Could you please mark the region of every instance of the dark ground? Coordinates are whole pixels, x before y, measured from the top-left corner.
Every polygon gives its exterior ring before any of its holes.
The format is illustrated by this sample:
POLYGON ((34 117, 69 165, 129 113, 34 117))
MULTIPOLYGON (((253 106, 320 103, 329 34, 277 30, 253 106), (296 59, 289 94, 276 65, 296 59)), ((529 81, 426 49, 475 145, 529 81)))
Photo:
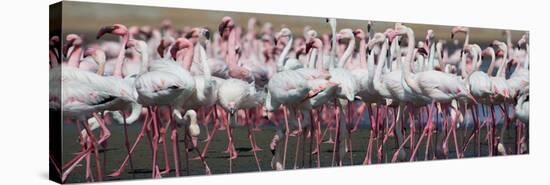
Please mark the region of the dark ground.
MULTIPOLYGON (((127 165, 126 170, 118 177, 108 177, 104 176, 104 180, 138 179, 151 178, 151 159, 152 155, 147 137, 143 137, 142 141, 137 147, 133 157, 134 170, 129 169, 131 165, 127 165)), ((123 127, 119 125, 109 125, 112 133, 105 150, 100 151, 100 155, 103 163, 103 155, 105 151, 108 160, 103 173, 107 174, 113 172, 122 162, 126 154, 124 143, 123 127)), ((234 130, 236 148, 239 154, 238 158, 233 161, 233 173, 246 172, 257 172, 257 168, 247 135, 247 128, 239 127, 234 130)), ((207 154, 206 159, 213 174, 224 174, 229 173, 229 165, 228 154, 223 152, 227 146, 226 130, 219 130, 214 137, 207 154)), ((348 153, 344 159, 344 165, 361 165, 366 153, 369 136, 369 128, 362 128, 352 134, 353 160, 352 164, 348 153)), ((270 126, 264 126, 260 132, 255 132, 257 143, 263 150, 257 153, 259 158, 262 171, 271 171, 270 163, 272 156, 269 145, 276 129, 270 126)), ((77 142, 77 135, 75 126, 71 124, 64 124, 63 153, 63 163, 69 160, 80 150, 80 146, 77 142)), ((390 137, 385 146, 382 162, 377 162, 376 149, 373 149, 373 164, 390 162, 393 153, 398 147, 395 142, 395 137, 390 137)), ((321 144, 321 167, 330 167, 332 158, 332 144, 321 144)), ((85 159, 70 175, 67 182, 71 183, 78 182, 85 182, 85 159)), ((286 169, 292 169, 294 165, 296 137, 290 136, 289 141, 286 164, 286 169)), ((515 130, 513 126, 508 129, 504 139, 504 144, 509 151, 514 151, 515 130)), ((204 169, 200 160, 189 160, 190 175, 204 175, 204 169)), ((143 124, 139 122, 128 127, 130 143, 133 143, 143 124)), ((163 177, 175 177, 171 145, 168 135, 167 149, 170 161, 170 166, 172 170, 169 175, 163 177)), ((181 167, 181 175, 185 175, 184 145, 182 136, 180 137, 181 167)), ((488 156, 487 144, 484 140, 486 131, 484 126, 481 137, 481 156, 488 156)), ((306 139, 304 168, 310 168, 309 149, 309 139, 306 139)), ((472 142, 465 154, 465 158, 476 157, 475 149, 475 142, 472 142)), ((158 161, 162 172, 164 168, 164 156, 162 145, 159 145, 158 161)), ((456 159, 454 144, 450 138, 449 143, 449 159, 456 159)), ((206 131, 202 128, 198 145, 202 149, 206 143, 200 142, 206 138, 206 131)), ((417 160, 424 160, 424 141, 417 154, 417 160)), ((459 143, 465 142, 461 137, 464 129, 460 128, 457 133, 459 143)), ((311 165, 316 168, 316 156, 313 156, 311 165)), ((92 159, 92 167, 95 178, 96 174, 94 163, 92 159)), ((409 156, 409 145, 407 144, 404 148, 409 156)), ((196 153, 191 153, 190 158, 197 157, 196 153)), ((298 167, 302 164, 300 152, 298 167)), ((445 159, 438 154, 438 159, 445 159)), ((472 131, 469 127, 467 135, 472 131)), ((181 128, 178 133, 184 133, 181 128)), ((324 140, 328 139, 328 133, 324 140)))

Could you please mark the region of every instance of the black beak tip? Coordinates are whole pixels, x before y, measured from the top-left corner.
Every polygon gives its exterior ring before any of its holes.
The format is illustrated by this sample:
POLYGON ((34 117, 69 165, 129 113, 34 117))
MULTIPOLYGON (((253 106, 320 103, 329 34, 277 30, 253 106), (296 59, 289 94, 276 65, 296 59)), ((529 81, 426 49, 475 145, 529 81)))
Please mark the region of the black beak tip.
POLYGON ((207 30, 204 34, 207 40, 208 39, 209 41, 210 37, 210 32, 208 31, 207 30))

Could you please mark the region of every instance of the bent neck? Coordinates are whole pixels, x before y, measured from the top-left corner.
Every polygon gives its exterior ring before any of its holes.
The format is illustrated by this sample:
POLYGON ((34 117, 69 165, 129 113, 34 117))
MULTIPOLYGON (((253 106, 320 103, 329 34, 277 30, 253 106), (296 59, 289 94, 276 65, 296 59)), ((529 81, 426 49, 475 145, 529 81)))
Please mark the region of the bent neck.
POLYGON ((129 35, 127 34, 126 34, 120 38, 122 38, 122 39, 119 53, 116 59, 116 62, 113 74, 113 76, 120 77, 122 78, 122 69, 125 52, 125 49, 124 49, 129 39, 129 35))
POLYGON ((80 58, 82 53, 82 49, 81 46, 77 45, 74 45, 71 53, 68 59, 68 65, 72 67, 78 68, 80 63, 80 58))
POLYGON ((290 52, 291 46, 293 42, 293 38, 290 34, 288 41, 280 55, 278 59, 277 65, 278 71, 282 71, 284 67, 286 58, 289 52, 290 52))
POLYGON ((344 53, 340 59, 338 65, 340 68, 344 67, 346 63, 349 59, 352 54, 355 47, 355 40, 352 36, 351 38, 346 49, 344 53))
POLYGON ((187 48, 186 47, 184 51, 183 49, 177 52, 176 57, 176 62, 180 63, 183 69, 190 71, 192 65, 192 61, 194 52, 193 46, 187 48))

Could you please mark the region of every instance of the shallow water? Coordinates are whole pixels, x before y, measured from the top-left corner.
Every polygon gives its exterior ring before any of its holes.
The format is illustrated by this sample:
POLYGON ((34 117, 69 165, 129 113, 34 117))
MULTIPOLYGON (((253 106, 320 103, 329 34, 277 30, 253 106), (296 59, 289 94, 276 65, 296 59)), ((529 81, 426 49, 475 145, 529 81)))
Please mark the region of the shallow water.
MULTIPOLYGON (((104 180, 138 179, 151 178, 151 165, 152 153, 146 136, 137 147, 133 157, 134 170, 129 169, 131 165, 127 165, 126 170, 118 177, 108 177, 104 176, 104 180)), ((120 165, 126 154, 124 143, 123 127, 119 125, 110 125, 111 136, 105 149, 99 150, 102 163, 104 155, 108 158, 103 170, 104 175, 110 173, 120 165)), ((247 129, 243 127, 236 127, 234 131, 235 142, 239 157, 233 161, 233 173, 258 171, 247 135, 247 129)), ((223 152, 227 146, 226 130, 218 130, 215 135, 207 153, 206 159, 213 174, 229 174, 229 165, 228 154, 223 152)), ((360 129, 352 135, 352 151, 353 163, 350 157, 350 153, 346 154, 343 162, 345 166, 352 165, 361 165, 365 156, 369 137, 369 130, 364 122, 360 129)), ((254 132, 258 146, 262 148, 262 151, 257 152, 262 171, 271 171, 270 163, 272 156, 269 146, 275 130, 274 126, 264 125, 261 131, 254 132)), ((80 146, 77 142, 77 136, 76 127, 71 124, 64 124, 63 157, 64 163, 74 156, 73 154, 80 150, 80 146)), ((376 154, 377 148, 373 149, 373 164, 386 163, 390 161, 393 154, 397 148, 395 137, 390 137, 384 147, 382 161, 378 161, 376 154)), ((316 156, 312 156, 311 161, 309 156, 310 150, 310 140, 306 139, 304 148, 305 160, 302 160, 302 153, 298 157, 297 168, 305 168, 316 167, 316 156)), ((332 158, 332 144, 321 144, 321 167, 330 167, 332 158)), ((289 141, 286 164, 286 169, 293 169, 295 157, 296 137, 290 136, 289 141)), ((85 160, 78 165, 66 182, 85 182, 85 160)), ((200 160, 189 160, 189 175, 204 175, 204 169, 200 160)), ((515 128, 511 126, 507 131, 504 138, 504 144, 509 151, 514 151, 515 128)), ((141 128, 143 122, 138 122, 128 127, 130 143, 133 143, 141 128)), ((171 145, 168 135, 167 149, 172 171, 163 177, 175 177, 171 145)), ((488 156, 487 144, 484 140, 487 131, 484 126, 481 136, 481 156, 488 156)), ((182 177, 186 175, 183 141, 180 136, 180 148, 182 164, 180 168, 182 177)), ((159 165, 161 172, 165 168, 163 146, 160 143, 158 157, 159 165)), ((474 140, 464 154, 466 158, 477 157, 474 140)), ((464 126, 457 130, 458 143, 461 147, 465 137, 469 136, 471 128, 464 137, 464 126)), ((454 142, 450 138, 449 143, 449 159, 455 159, 454 142)), ((417 154, 417 160, 424 161, 424 149, 425 143, 423 142, 417 154)), ((200 142, 207 137, 203 126, 198 145, 202 149, 206 143, 200 142)), ((437 152, 435 158, 444 159, 441 152, 437 152)), ((92 167, 94 175, 96 175, 95 164, 92 159, 92 167)), ((405 149, 409 157, 409 144, 406 144, 405 149)), ((374 141, 374 146, 383 140, 380 138, 374 141)), ((194 152, 190 154, 191 158, 198 156, 194 152)), ((428 159, 434 158, 431 150, 428 159)), ((178 133, 184 133, 181 128, 178 133)), ((323 140, 328 139, 328 133, 323 140)), ((414 134, 417 138, 420 133, 414 134)), ((499 128, 497 134, 501 133, 499 128)))

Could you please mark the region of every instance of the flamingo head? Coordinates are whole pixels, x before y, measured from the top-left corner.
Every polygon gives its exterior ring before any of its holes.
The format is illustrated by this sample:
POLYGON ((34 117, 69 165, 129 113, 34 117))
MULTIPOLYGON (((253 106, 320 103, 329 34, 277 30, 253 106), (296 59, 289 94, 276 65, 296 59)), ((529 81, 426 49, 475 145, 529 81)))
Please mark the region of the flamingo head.
POLYGON ((172 21, 169 19, 164 19, 161 24, 161 28, 164 30, 171 29, 173 24, 172 25, 172 21))
POLYGON ((283 49, 285 45, 290 43, 288 43, 292 37, 292 33, 290 29, 286 28, 282 28, 280 32, 277 33, 275 38, 276 40, 276 45, 277 49, 283 49))
POLYGON ((148 38, 152 37, 153 31, 152 27, 150 26, 141 26, 139 29, 139 33, 145 35, 146 38, 148 38))
POLYGON ((235 102, 229 102, 228 105, 229 112, 231 115, 235 114, 236 110, 237 111, 235 102))
POLYGON ((417 53, 425 57, 426 56, 428 55, 428 51, 425 47, 424 43, 423 42, 419 42, 419 45, 416 51, 417 51, 417 53), (423 44, 420 44, 421 43, 423 44))
POLYGON ((80 47, 82 45, 83 41, 81 37, 75 34, 70 34, 66 36, 66 42, 63 46, 63 55, 67 56, 69 48, 74 47, 80 47))
POLYGON ((103 64, 106 62, 106 56, 104 51, 100 48, 97 48, 91 47, 86 49, 83 55, 83 57, 87 57, 89 56, 93 58, 98 64, 98 65, 103 64))
MULTIPOLYGON (((399 33, 395 30, 391 28, 389 28, 383 33, 383 37, 384 36, 390 40, 388 41, 393 41, 394 39, 395 38, 400 35, 398 34, 399 33)), ((373 36, 375 37, 378 35, 376 34, 373 36)))
POLYGON ((321 49, 323 44, 321 40, 317 38, 313 38, 312 40, 311 38, 311 41, 306 43, 306 52, 309 53, 312 48, 321 49))
POLYGON ((210 39, 210 33, 208 29, 201 27, 194 27, 196 28, 192 28, 185 36, 185 38, 190 40, 193 43, 201 42, 210 39))
POLYGON ((141 40, 130 39, 126 45, 125 47, 126 49, 130 48, 134 48, 137 52, 141 54, 141 53, 146 52, 147 48, 147 46, 145 42, 141 40))
POLYGON ((469 28, 461 26, 455 26, 457 27, 453 27, 451 31, 451 39, 455 39, 454 38, 457 33, 465 33, 465 34, 469 32, 469 28))
POLYGON ((406 34, 409 28, 402 23, 398 23, 400 22, 396 23, 395 22, 394 30, 398 35, 402 35, 406 34))
POLYGON ((524 46, 522 45, 528 44, 529 38, 529 34, 528 32, 526 33, 522 36, 520 40, 518 40, 517 45, 518 48, 524 46))
POLYGON ((319 49, 321 47, 322 43, 320 40, 320 39, 317 38, 318 34, 316 31, 310 28, 305 34, 305 38, 306 52, 309 53, 310 49, 313 48, 317 48, 319 49))
POLYGON ((507 50, 507 45, 503 42, 496 40, 495 40, 489 45, 491 46, 495 46, 497 47, 496 54, 498 56, 500 56, 504 54, 507 50))
POLYGON ((134 25, 135 26, 130 26, 128 29, 128 34, 134 36, 134 37, 138 35, 140 33, 140 29, 139 27, 134 25))
POLYGON ((249 31, 254 31, 255 28, 258 23, 257 19, 254 17, 250 17, 252 18, 249 18, 247 26, 249 27, 247 27, 249 31))
POLYGON ((337 33, 336 37, 339 42, 343 41, 344 40, 349 40, 354 39, 354 34, 352 30, 353 29, 346 28, 341 30, 339 31, 341 32, 337 33))
POLYGON ((51 48, 58 48, 60 43, 61 43, 59 36, 52 36, 50 39, 49 45, 51 50, 51 48))
POLYGON ((162 59, 164 56, 165 50, 171 46, 174 42, 174 39, 171 37, 164 37, 160 42, 159 46, 157 48, 157 52, 162 59))
POLYGON ((271 35, 273 32, 273 26, 270 22, 266 22, 262 25, 261 32, 263 34, 271 35))
POLYGON ((226 16, 222 18, 222 22, 219 24, 218 29, 219 32, 221 36, 225 39, 226 39, 229 37, 229 33, 235 26, 235 24, 232 18, 228 16, 226 16))
POLYGON ((100 39, 103 35, 107 34, 111 34, 119 36, 127 36, 129 33, 128 29, 125 25, 119 24, 113 24, 113 25, 101 27, 97 34, 96 39, 100 39))
POLYGON ((427 30, 427 31, 425 39, 425 44, 428 46, 430 46, 433 42, 435 38, 435 34, 433 30, 431 29, 427 30))
POLYGON ((495 52, 493 48, 492 47, 489 47, 485 48, 482 52, 482 56, 490 56, 494 58, 495 56, 495 52))
POLYGON ((183 38, 177 38, 175 42, 171 49, 170 50, 171 57, 174 59, 176 59, 177 52, 184 49, 192 49, 193 45, 194 44, 187 39, 183 38))
POLYGON ((365 40, 367 37, 365 33, 362 29, 357 29, 353 31, 354 36, 361 40, 365 40))
POLYGON ((305 32, 304 36, 306 44, 307 43, 313 42, 313 39, 317 38, 318 35, 317 31, 314 30, 310 28, 305 32))
POLYGON ((367 43, 367 47, 369 51, 376 45, 384 42, 387 36, 389 38, 393 36, 388 36, 387 34, 377 33, 375 33, 372 39, 367 43))
POLYGON ((336 29, 337 23, 336 19, 334 18, 326 18, 325 21, 330 25, 332 29, 336 29))

